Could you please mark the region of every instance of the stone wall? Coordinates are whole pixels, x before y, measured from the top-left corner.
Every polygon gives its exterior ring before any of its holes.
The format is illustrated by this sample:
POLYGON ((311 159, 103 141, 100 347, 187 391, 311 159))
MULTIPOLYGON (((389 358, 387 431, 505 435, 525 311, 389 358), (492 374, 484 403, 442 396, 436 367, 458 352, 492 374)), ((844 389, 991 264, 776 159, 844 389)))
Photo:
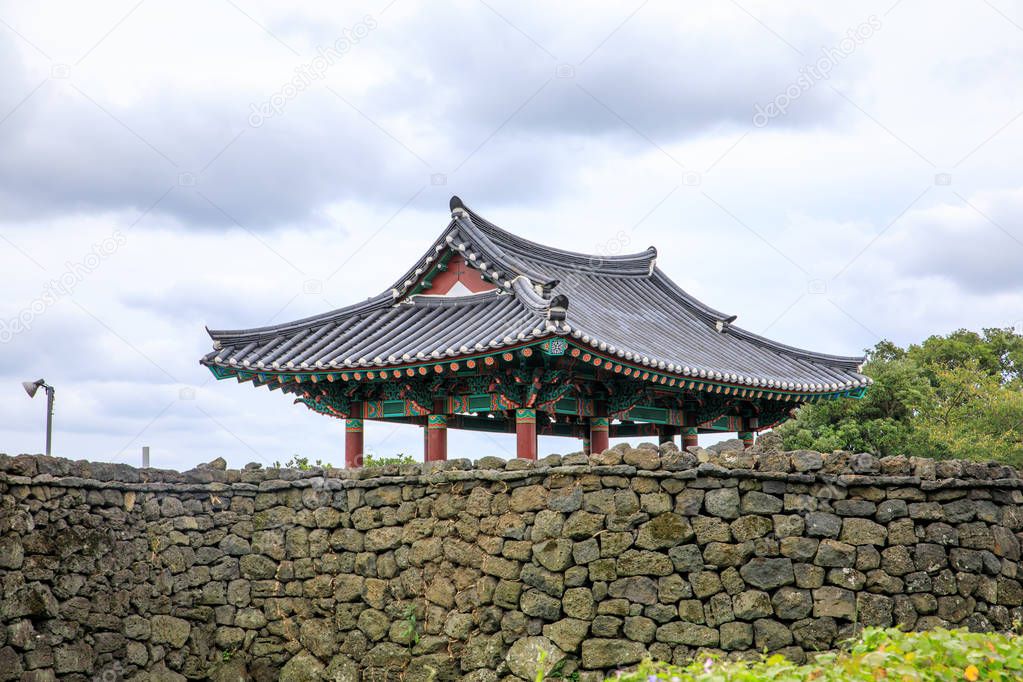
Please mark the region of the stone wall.
POLYGON ((223 461, 182 473, 34 456, 0 457, 0 680, 179 679, 259 680, 456 679, 487 680, 531 678, 543 649, 554 677, 578 675, 584 682, 648 656, 682 662, 709 648, 737 657, 777 650, 797 661, 850 635, 857 624, 1004 629, 1023 616, 1019 569, 1023 484, 1014 470, 1003 466, 862 455, 767 451, 727 452, 620 446, 599 455, 550 456, 539 461, 457 460, 433 466, 361 470, 222 470, 223 461))

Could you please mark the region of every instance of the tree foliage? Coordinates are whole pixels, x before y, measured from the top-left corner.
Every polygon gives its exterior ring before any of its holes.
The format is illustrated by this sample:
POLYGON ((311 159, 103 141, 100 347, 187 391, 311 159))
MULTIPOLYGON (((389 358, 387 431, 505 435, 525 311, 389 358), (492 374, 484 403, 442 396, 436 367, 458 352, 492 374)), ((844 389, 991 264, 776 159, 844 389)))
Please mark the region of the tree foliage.
POLYGON ((1023 464, 1023 337, 1006 328, 977 331, 959 330, 946 336, 936 335, 905 349, 885 340, 868 350, 864 373, 875 381, 863 399, 832 401, 801 407, 795 418, 778 428, 786 447, 831 451, 836 449, 917 456, 1001 461, 1017 465, 1023 464))

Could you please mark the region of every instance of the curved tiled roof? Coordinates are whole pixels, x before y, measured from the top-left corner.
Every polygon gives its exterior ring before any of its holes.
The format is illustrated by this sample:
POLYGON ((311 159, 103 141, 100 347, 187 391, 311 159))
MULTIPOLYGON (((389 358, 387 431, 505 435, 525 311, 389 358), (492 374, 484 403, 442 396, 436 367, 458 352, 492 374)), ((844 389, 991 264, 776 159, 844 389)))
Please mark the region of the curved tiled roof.
POLYGON ((669 375, 809 394, 835 393, 866 386, 871 382, 857 370, 865 358, 827 355, 780 344, 733 325, 734 318, 712 309, 683 291, 656 266, 656 248, 629 255, 599 256, 576 253, 538 244, 512 234, 483 219, 454 197, 451 202, 452 218, 444 232, 390 290, 364 302, 321 315, 269 327, 231 331, 209 331, 215 349, 202 359, 203 365, 286 372, 391 366, 480 354, 553 336, 562 336, 582 347, 669 375), (418 294, 423 282, 450 253, 456 253, 497 288, 489 292, 457 297, 418 294))

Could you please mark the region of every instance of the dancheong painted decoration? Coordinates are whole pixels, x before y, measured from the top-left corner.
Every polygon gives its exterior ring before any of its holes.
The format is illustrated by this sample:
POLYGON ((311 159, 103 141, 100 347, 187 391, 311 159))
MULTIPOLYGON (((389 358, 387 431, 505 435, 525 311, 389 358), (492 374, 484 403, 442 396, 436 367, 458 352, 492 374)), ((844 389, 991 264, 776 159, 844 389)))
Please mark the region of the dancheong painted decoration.
POLYGON ((733 325, 735 318, 711 309, 679 288, 657 266, 655 248, 631 255, 597 256, 564 251, 522 239, 486 221, 453 196, 450 223, 425 254, 385 292, 367 301, 314 317, 262 328, 209 331, 214 349, 201 360, 218 379, 232 378, 286 393, 315 412, 346 420, 346 465, 361 464, 364 420, 407 423, 424 427, 426 461, 445 460, 448 427, 517 434, 518 457, 536 458, 537 434, 580 438, 586 451, 603 451, 610 438, 652 436, 664 443, 681 435, 682 446, 695 445, 697 433, 736 432, 750 445, 754 433, 783 422, 799 404, 863 395, 871 381, 858 372, 864 359, 810 352, 774 342, 733 325))

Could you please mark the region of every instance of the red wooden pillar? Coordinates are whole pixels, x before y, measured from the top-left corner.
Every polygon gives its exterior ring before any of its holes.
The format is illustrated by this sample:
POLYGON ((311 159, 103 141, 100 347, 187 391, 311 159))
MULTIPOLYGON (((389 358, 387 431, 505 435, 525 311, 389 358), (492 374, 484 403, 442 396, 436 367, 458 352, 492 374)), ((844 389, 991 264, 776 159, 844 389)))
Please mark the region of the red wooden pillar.
POLYGON ((694 446, 698 446, 698 428, 694 426, 683 427, 683 449, 694 446))
POLYGON ((433 414, 428 416, 427 421, 427 446, 424 461, 447 461, 447 426, 446 415, 433 414))
POLYGON ((741 417, 741 425, 742 431, 738 432, 738 437, 743 443, 744 449, 748 449, 752 447, 754 443, 754 435, 753 431, 758 425, 758 417, 741 417))
POLYGON ((602 453, 609 448, 609 419, 606 417, 590 417, 590 433, 591 451, 596 454, 602 453))
POLYGON ((515 410, 517 445, 517 458, 536 460, 537 453, 536 410, 529 408, 521 408, 515 410))
POLYGON ((363 461, 364 440, 363 419, 350 417, 346 419, 345 434, 345 466, 350 469, 362 467, 363 461))

